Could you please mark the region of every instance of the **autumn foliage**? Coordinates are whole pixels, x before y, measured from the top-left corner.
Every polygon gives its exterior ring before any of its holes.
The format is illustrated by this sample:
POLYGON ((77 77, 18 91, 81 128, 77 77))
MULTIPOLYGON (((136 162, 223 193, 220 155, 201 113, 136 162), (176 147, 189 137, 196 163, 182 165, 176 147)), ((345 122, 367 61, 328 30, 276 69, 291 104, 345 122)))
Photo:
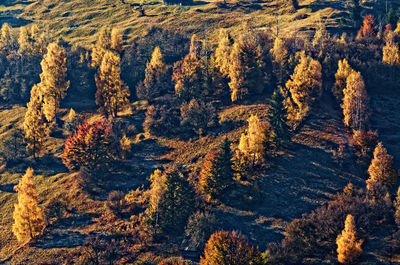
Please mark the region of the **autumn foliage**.
POLYGON ((356 230, 353 216, 349 214, 346 219, 345 224, 344 230, 342 232, 338 237, 336 241, 338 248, 337 247, 338 257, 338 261, 343 264, 350 264, 354 262, 357 257, 361 255, 362 251, 361 246, 363 242, 362 240, 356 240, 356 230))
POLYGON ((113 146, 112 135, 112 125, 104 120, 100 120, 90 124, 85 121, 77 127, 73 135, 69 136, 66 140, 62 157, 63 162, 69 170, 78 170, 84 167, 85 168, 91 171, 97 169, 101 166, 104 171, 107 167, 112 159, 113 146))
POLYGON ((397 180, 397 171, 394 166, 393 161, 393 157, 387 153, 386 149, 380 141, 376 147, 374 151, 374 157, 371 162, 371 164, 368 169, 368 174, 369 172, 370 177, 367 181, 367 187, 371 183, 377 183, 390 186, 396 184, 397 180))
POLYGON ((35 188, 33 180, 33 168, 28 168, 25 174, 19 182, 19 183, 15 188, 18 194, 18 201, 16 205, 15 203, 15 208, 13 216, 14 220, 15 221, 13 225, 12 230, 14 234, 17 238, 19 242, 24 242, 28 241, 42 233, 45 225, 44 220, 43 212, 38 206, 38 199, 35 188))
POLYGON ((257 249, 250 245, 244 236, 239 233, 235 231, 233 232, 220 231, 213 234, 210 238, 205 247, 204 254, 201 258, 200 263, 202 265, 259 265, 263 264, 262 258, 260 253, 257 249))

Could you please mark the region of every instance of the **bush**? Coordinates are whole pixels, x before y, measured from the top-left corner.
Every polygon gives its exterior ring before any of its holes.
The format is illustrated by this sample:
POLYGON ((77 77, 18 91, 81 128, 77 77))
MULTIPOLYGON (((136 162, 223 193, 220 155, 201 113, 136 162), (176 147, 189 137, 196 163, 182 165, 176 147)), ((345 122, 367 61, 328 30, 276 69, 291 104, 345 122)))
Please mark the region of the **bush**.
POLYGON ((177 133, 180 127, 179 110, 173 107, 169 107, 168 105, 153 105, 148 108, 146 113, 146 117, 143 125, 145 132, 155 136, 169 136, 173 135, 177 133))
POLYGON ((214 214, 206 212, 199 212, 199 211, 190 216, 188 223, 185 229, 185 233, 190 239, 192 243, 196 244, 199 250, 203 249, 205 244, 213 232, 215 232, 218 223, 216 218, 214 214))
POLYGON ((125 196, 123 192, 121 191, 113 191, 111 192, 110 192, 107 199, 106 204, 107 209, 117 216, 121 217, 125 208, 126 210, 126 205, 125 196))
POLYGON ((258 250, 250 245, 247 240, 244 236, 237 232, 231 232, 221 231, 213 234, 210 238, 206 245, 204 252, 204 256, 201 257, 200 264, 203 265, 260 265, 264 264, 261 254, 258 250))

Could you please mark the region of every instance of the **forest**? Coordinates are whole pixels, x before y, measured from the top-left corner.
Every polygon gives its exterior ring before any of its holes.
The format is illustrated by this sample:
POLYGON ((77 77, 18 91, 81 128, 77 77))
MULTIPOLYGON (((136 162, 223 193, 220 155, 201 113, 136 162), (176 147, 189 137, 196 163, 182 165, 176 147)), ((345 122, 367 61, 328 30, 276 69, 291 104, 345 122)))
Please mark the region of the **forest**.
POLYGON ((113 264, 160 265, 400 264, 400 144, 400 2, 351 0, 346 2, 311 0, 221 1, 209 3, 194 1, 133 2, 128 0, 100 2, 73 0, 68 13, 64 7, 72 1, 9 1, 0 6, 0 264, 63 264, 100 265, 113 264), (87 16, 87 21, 65 26, 71 14, 87 16), (112 11, 128 10, 127 23, 111 16, 112 11), (281 12, 280 16, 264 17, 262 12, 273 14, 273 7, 281 12), (244 18, 259 15, 261 20, 244 18), (100 21, 106 12, 109 20, 100 21), (171 23, 168 27, 161 18, 171 23))

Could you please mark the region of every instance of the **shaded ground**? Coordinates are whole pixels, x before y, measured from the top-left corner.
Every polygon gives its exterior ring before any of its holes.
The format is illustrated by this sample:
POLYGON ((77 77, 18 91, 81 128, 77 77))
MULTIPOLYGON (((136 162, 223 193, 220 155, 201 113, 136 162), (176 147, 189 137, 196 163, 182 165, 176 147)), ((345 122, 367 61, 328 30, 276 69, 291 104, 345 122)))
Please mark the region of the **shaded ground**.
POLYGON ((340 191, 350 182, 359 187, 364 184, 363 174, 355 163, 351 148, 348 145, 346 130, 342 122, 339 111, 331 95, 325 93, 313 110, 312 113, 295 135, 288 152, 272 160, 273 167, 268 170, 260 188, 263 192, 263 199, 261 204, 247 206, 248 211, 242 211, 232 208, 223 208, 224 223, 227 227, 239 229, 251 239, 254 244, 258 244, 261 249, 265 249, 266 243, 274 241, 279 241, 282 237, 283 226, 285 222, 300 217, 303 213, 307 213, 326 202, 336 193, 340 191), (334 152, 341 143, 347 145, 345 152, 346 160, 334 159, 334 152))

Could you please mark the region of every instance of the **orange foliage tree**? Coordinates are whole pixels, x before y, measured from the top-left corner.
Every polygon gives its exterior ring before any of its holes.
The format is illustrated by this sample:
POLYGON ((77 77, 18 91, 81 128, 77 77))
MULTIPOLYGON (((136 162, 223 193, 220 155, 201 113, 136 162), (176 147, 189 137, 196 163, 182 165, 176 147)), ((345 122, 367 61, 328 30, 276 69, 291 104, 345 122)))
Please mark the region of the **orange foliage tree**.
POLYGON ((362 240, 356 240, 356 232, 354 220, 353 216, 349 214, 346 218, 345 223, 345 227, 341 234, 338 237, 336 241, 338 248, 337 247, 338 259, 339 262, 345 264, 349 264, 353 263, 356 258, 361 255, 362 251, 361 246, 363 242, 362 240))
POLYGON ((375 36, 376 34, 376 27, 374 18, 372 15, 368 15, 364 17, 363 24, 360 29, 357 35, 357 39, 370 38, 375 36))
POLYGON ((101 166, 103 170, 106 169, 109 163, 112 159, 112 147, 113 143, 112 138, 112 125, 104 120, 99 120, 90 125, 85 121, 77 127, 73 135, 69 136, 66 140, 62 157, 63 162, 69 170, 78 170, 84 167, 90 171, 92 171, 101 166))
POLYGON ((206 245, 204 252, 204 256, 202 256, 200 261, 200 265, 259 265, 264 264, 261 254, 257 249, 250 245, 245 237, 239 233, 234 231, 232 232, 220 231, 213 234, 210 238, 206 245))

